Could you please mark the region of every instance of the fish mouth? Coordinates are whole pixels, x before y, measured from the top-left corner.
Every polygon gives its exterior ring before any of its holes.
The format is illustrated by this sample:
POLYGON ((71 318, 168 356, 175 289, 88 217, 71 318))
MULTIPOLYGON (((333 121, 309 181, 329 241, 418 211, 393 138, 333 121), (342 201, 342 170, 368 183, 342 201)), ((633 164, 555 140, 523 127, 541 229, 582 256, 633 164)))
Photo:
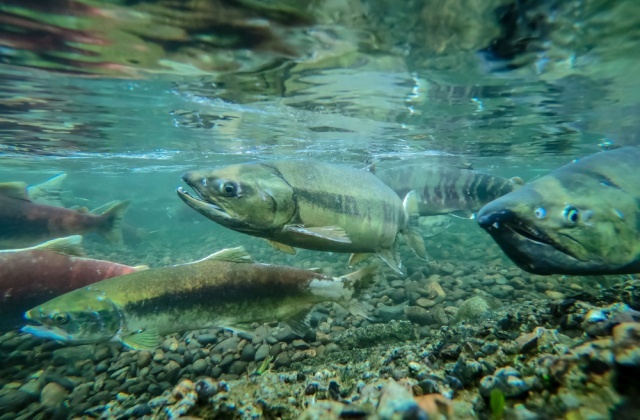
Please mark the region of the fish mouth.
POLYGON ((21 332, 27 333, 40 338, 51 339, 61 341, 73 341, 73 337, 60 328, 54 327, 49 327, 41 325, 28 325, 21 328, 21 332))
MULTIPOLYGON (((198 189, 190 185, 197 196, 192 195, 182 187, 178 187, 176 191, 181 200, 193 209, 215 221, 232 219, 231 215, 220 206, 207 199, 206 200, 198 189)), ((188 184, 190 182, 184 181, 188 184)))

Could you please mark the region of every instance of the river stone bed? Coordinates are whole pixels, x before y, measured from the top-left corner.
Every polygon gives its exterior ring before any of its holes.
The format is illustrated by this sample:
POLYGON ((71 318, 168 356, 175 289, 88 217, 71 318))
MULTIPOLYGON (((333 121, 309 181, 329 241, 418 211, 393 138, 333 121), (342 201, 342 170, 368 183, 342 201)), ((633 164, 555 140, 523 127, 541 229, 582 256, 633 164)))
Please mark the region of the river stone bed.
MULTIPOLYGON (((97 418, 175 418, 185 415, 197 418, 426 418, 487 418, 491 417, 490 394, 497 388, 506 399, 505 418, 539 418, 640 418, 637 399, 628 398, 640 389, 640 341, 638 281, 617 275, 601 285, 588 278, 532 275, 513 267, 490 241, 475 241, 449 233, 446 247, 428 243, 432 261, 425 263, 404 252, 406 279, 381 266, 377 283, 357 298, 369 310, 370 318, 355 317, 339 306, 329 303, 319 305, 311 316, 311 329, 301 338, 283 324, 255 325, 251 332, 235 332, 214 328, 169 335, 155 351, 131 351, 115 342, 67 346, 15 332, 0 335, 0 419, 97 418)), ((349 271, 342 256, 329 263, 315 254, 296 260, 266 251, 254 259, 308 268, 321 266, 327 274, 338 275, 349 271)), ((182 261, 164 261, 164 257, 151 266, 182 261)))

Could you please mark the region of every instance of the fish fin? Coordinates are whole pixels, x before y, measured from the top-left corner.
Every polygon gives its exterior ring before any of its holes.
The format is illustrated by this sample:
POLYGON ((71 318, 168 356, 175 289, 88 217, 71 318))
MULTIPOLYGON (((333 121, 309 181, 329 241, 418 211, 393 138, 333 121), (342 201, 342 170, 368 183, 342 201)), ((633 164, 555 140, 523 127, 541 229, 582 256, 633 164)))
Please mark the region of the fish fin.
POLYGON ((138 265, 133 267, 135 271, 144 271, 149 269, 151 268, 147 265, 143 264, 142 265, 138 265))
POLYGON ((71 235, 73 236, 64 237, 51 240, 30 248, 30 249, 47 250, 58 253, 73 256, 84 256, 85 252, 82 246, 82 241, 83 237, 80 235, 71 235))
MULTIPOLYGON (((91 213, 91 211, 85 206, 74 205, 68 208, 72 210, 73 210, 79 213, 91 213)), ((101 208, 104 207, 103 205, 101 208)))
POLYGON ((449 215, 450 215, 457 218, 469 220, 472 220, 476 218, 476 214, 474 212, 466 210, 456 210, 449 213, 449 215))
POLYGON ((274 241, 266 239, 267 243, 273 247, 275 249, 288 254, 295 255, 297 254, 297 251, 293 247, 274 241))
POLYGON ((132 349, 137 350, 153 350, 161 343, 161 339, 159 334, 156 330, 151 329, 147 330, 143 330, 135 332, 130 334, 125 337, 120 337, 119 340, 121 342, 126 346, 132 349))
POLYGON ((288 317, 283 321, 293 332, 302 337, 306 334, 310 327, 310 313, 314 306, 310 306, 299 311, 288 317))
POLYGON ((372 285, 375 281, 377 273, 379 268, 378 264, 372 264, 359 270, 340 277, 343 281, 351 285, 356 292, 367 288, 372 285))
MULTIPOLYGON (((121 226, 124 215, 130 205, 130 201, 127 200, 123 201, 119 201, 111 202, 110 205, 101 215, 104 221, 99 230, 99 233, 109 241, 113 243, 121 244, 123 240, 121 226)), ((104 206, 100 207, 104 209, 104 206)))
POLYGON ((336 226, 307 227, 296 225, 287 225, 282 229, 285 231, 301 234, 307 236, 311 236, 328 240, 335 242, 346 243, 351 243, 351 240, 343 228, 336 226))
POLYGON ((420 223, 420 231, 423 237, 430 238, 434 237, 440 234, 450 227, 452 223, 452 218, 448 215, 437 215, 433 216, 426 216, 420 219, 424 219, 420 223), (441 224, 434 228, 434 224, 429 225, 428 221, 434 221, 436 222, 444 220, 446 222, 441 224))
POLYGON ((517 176, 509 179, 510 182, 515 185, 522 186, 526 185, 526 183, 521 177, 517 177, 517 176))
POLYGON ((401 268, 401 261, 400 256, 394 244, 393 248, 379 250, 375 253, 386 263, 398 274, 404 278, 404 274, 401 268))
POLYGON ((38 184, 27 187, 28 195, 31 200, 38 203, 61 207, 64 207, 61 198, 61 189, 63 181, 67 178, 67 173, 62 173, 53 177, 48 180, 38 184))
POLYGON ((418 199, 416 190, 412 190, 403 198, 403 207, 405 212, 409 218, 419 215, 418 204, 419 200, 418 199))
POLYGON ((366 253, 354 253, 350 255, 348 263, 349 266, 353 266, 367 259, 370 254, 366 253))
POLYGON ((402 233, 407 244, 418 257, 424 260, 428 260, 428 255, 426 251, 426 247, 421 232, 417 229, 413 227, 408 226, 402 233))
POLYGON ((368 320, 373 319, 366 309, 363 303, 353 300, 352 301, 345 304, 341 305, 342 306, 349 311, 352 315, 356 316, 360 316, 368 320))
POLYGON ((209 260, 213 260, 226 261, 240 263, 249 263, 253 262, 251 255, 247 253, 243 246, 237 247, 224 249, 214 253, 204 258, 199 261, 209 260))
POLYGON ((30 201, 27 188, 27 184, 23 182, 5 182, 0 184, 0 195, 23 200, 30 201))

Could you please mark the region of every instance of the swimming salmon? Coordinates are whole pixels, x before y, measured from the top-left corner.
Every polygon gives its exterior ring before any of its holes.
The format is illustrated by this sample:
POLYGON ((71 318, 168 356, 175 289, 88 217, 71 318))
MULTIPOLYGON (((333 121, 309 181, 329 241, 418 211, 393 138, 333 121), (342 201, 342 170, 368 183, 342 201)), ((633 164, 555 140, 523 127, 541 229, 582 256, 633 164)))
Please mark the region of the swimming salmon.
POLYGON ((232 165, 212 170, 191 171, 183 175, 183 180, 196 191, 197 197, 191 195, 181 188, 177 189, 178 196, 189 206, 214 221, 228 228, 251 235, 267 239, 279 249, 294 253, 293 247, 322 251, 350 253, 376 253, 397 272, 402 274, 400 258, 396 249, 398 237, 403 234, 409 245, 419 257, 427 259, 423 240, 418 231, 410 227, 403 203, 394 191, 368 171, 328 163, 292 160, 284 160, 232 165))
POLYGON ((0 248, 15 248, 34 245, 49 239, 95 231, 113 242, 122 242, 122 234, 120 228, 123 217, 129 205, 129 201, 114 202, 105 207, 102 214, 95 214, 77 211, 65 208, 35 203, 30 200, 27 190, 27 185, 22 182, 0 183, 0 248))
POLYGON ((355 292, 373 280, 375 267, 371 266, 341 278, 333 278, 312 271, 283 266, 252 263, 249 255, 240 247, 220 251, 201 260, 190 263, 146 270, 102 281, 55 298, 28 311, 24 317, 38 325, 24 327, 23 331, 42 337, 76 343, 115 340, 135 349, 150 349, 160 344, 160 335, 215 326, 230 328, 246 328, 254 322, 286 321, 296 333, 307 331, 307 314, 318 302, 333 301, 342 304, 357 314, 362 314, 357 304, 350 302, 355 292))
POLYGON ((524 183, 519 177, 508 179, 469 169, 462 169, 449 165, 424 163, 403 165, 381 171, 375 174, 402 198, 411 192, 416 195, 416 208, 409 210, 421 216, 429 216, 447 214, 471 219, 473 213, 478 211, 483 205, 520 187, 524 183))
POLYGON ((68 237, 55 239, 30 248, 0 251, 0 329, 14 328, 20 325, 24 311, 39 303, 45 302, 53 297, 104 279, 131 273, 143 267, 133 267, 113 262, 80 257, 84 254, 81 244, 82 236, 77 235, 68 237))
POLYGON ((630 274, 640 272, 640 172, 637 167, 640 162, 640 147, 625 147, 595 154, 566 165, 535 181, 484 206, 478 214, 478 222, 517 265, 530 272, 540 274, 630 274))

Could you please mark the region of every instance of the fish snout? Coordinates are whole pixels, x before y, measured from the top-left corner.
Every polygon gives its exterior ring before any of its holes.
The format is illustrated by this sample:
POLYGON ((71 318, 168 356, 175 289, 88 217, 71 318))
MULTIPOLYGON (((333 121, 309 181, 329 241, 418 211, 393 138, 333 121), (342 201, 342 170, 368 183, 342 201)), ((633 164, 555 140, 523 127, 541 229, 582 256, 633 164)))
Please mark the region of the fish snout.
POLYGON ((482 228, 487 230, 492 229, 497 229, 501 223, 512 221, 515 217, 515 213, 508 209, 501 209, 492 211, 490 208, 486 210, 482 209, 478 215, 477 219, 478 223, 482 228))

